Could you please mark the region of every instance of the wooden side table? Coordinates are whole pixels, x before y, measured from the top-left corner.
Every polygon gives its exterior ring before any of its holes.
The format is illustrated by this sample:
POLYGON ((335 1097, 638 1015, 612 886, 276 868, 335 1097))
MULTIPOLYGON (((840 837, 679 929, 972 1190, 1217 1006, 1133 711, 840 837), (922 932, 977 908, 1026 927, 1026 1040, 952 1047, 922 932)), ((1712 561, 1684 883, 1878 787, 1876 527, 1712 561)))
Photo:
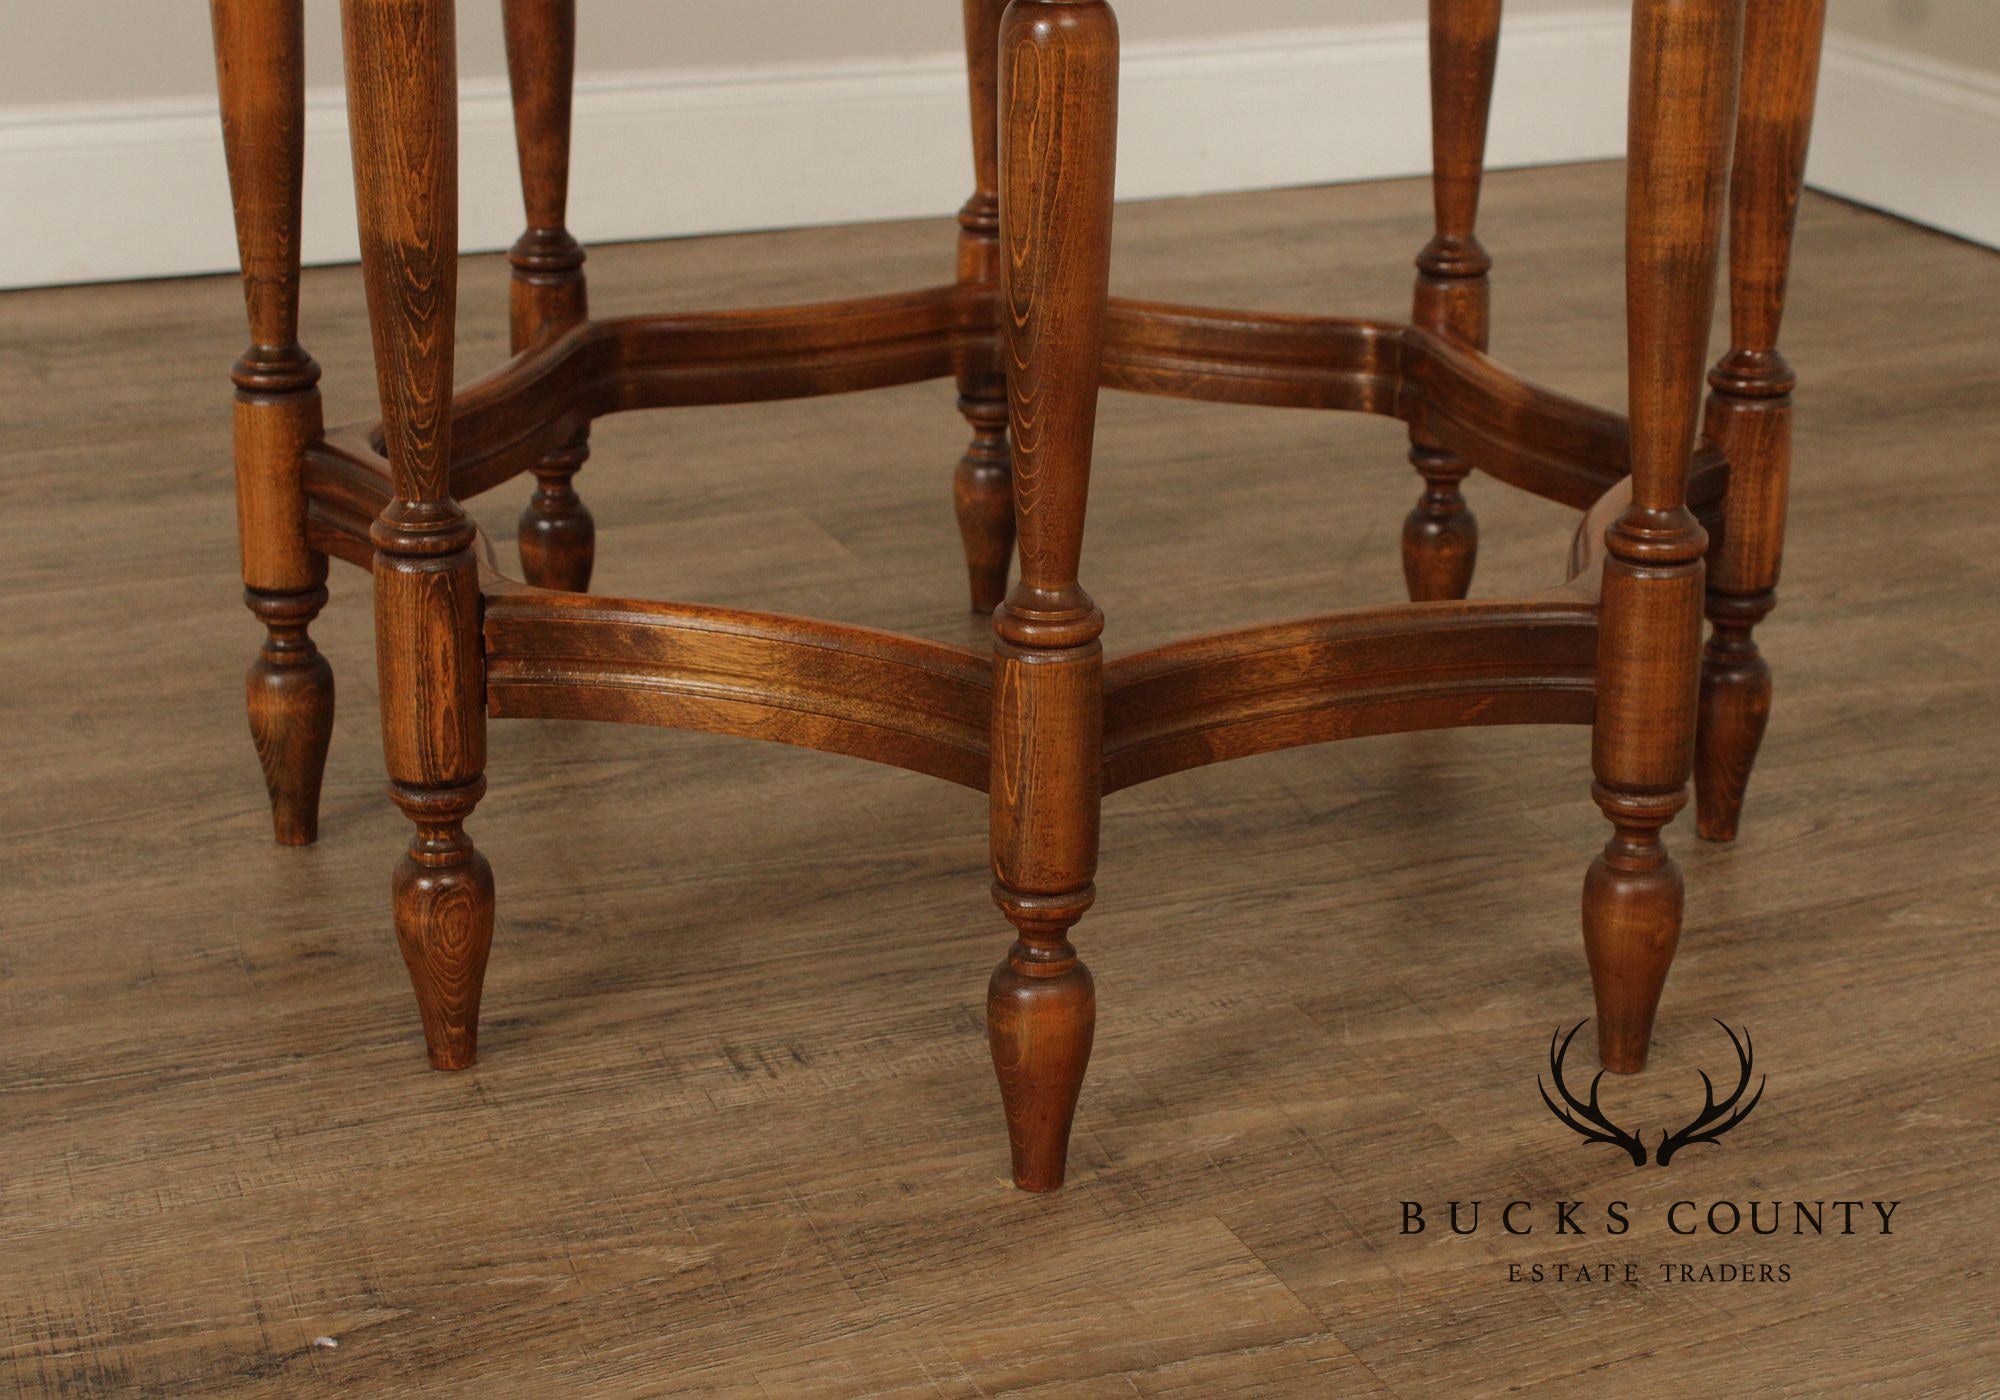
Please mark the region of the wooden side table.
POLYGON ((453 395, 457 144, 452 0, 344 0, 345 42, 363 258, 383 414, 380 423, 323 431, 316 365, 297 341, 303 109, 302 0, 212 0, 222 102, 252 341, 235 368, 236 460, 246 599, 268 634, 248 677, 250 718, 281 842, 311 842, 333 708, 333 675, 308 636, 333 556, 372 570, 389 792, 416 830, 393 878, 394 917, 436 1067, 470 1066, 494 910, 493 875, 463 827, 482 795, 487 720, 553 715, 753 736, 892 764, 990 792, 994 895, 1016 935, 989 988, 989 1027, 1020 1187, 1058 1187, 1095 1021, 1095 988, 1069 937, 1091 904, 1103 794, 1227 758, 1352 736, 1477 724, 1593 724, 1594 794, 1613 830, 1584 883, 1583 922, 1605 1067, 1638 1071, 1682 921, 1681 877, 1660 838, 1696 776, 1700 833, 1731 840, 1770 703, 1770 676, 1751 635, 1772 606, 1783 528, 1793 375, 1776 349, 1825 0, 1756 0, 1697 0, 1635 0, 1628 211, 1629 420, 1525 383, 1486 356, 1489 258, 1474 233, 1501 0, 1431 0, 1436 231, 1419 256, 1413 324, 1219 311, 1108 298, 1118 30, 1105 0, 967 0, 976 191, 961 213, 957 280, 919 292, 808 307, 598 320, 587 315, 582 251, 565 227, 575 0, 503 0, 528 228, 512 251, 512 359, 453 395), (955 375, 974 438, 954 483, 975 608, 995 610, 992 653, 818 620, 589 595, 594 525, 575 489, 593 419, 613 412, 848 392, 955 375), (1198 399, 1387 414, 1407 421, 1423 490, 1401 536, 1411 602, 1207 636, 1104 663, 1101 614, 1077 581, 1098 388, 1198 399), (1466 601, 1478 536, 1460 486, 1473 469, 1584 512, 1562 581, 1524 599, 1466 601), (525 584, 505 577, 458 501, 527 473, 536 484, 519 529, 525 584), (1706 436, 1697 444, 1701 381, 1732 150, 1732 349, 1710 376, 1706 436), (1021 576, 1004 588, 1017 534, 1021 576))

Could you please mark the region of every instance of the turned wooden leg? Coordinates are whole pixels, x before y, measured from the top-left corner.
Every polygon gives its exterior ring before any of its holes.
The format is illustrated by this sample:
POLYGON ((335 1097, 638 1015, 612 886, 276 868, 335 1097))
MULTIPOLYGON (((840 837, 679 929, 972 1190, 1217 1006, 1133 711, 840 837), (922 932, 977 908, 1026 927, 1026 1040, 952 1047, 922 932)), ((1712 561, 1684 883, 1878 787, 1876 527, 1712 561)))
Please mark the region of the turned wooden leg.
POLYGON ((1467 505, 1461 487, 1471 468, 1461 457, 1425 441, 1417 430, 1413 430, 1409 460, 1425 483, 1418 501, 1405 519, 1402 536, 1402 557, 1408 595, 1413 602, 1465 598, 1469 591, 1477 557, 1478 529, 1476 518, 1467 505))
POLYGON ((1582 926, 1596 997, 1600 1057, 1606 1069, 1624 1073, 1643 1069, 1659 997, 1681 931, 1682 880, 1660 834, 1686 800, 1696 715, 1705 534, 1685 505, 1714 293, 1715 270, 1735 108, 1743 0, 1636 0, 1634 18, 1627 210, 1627 274, 1632 470, 1632 503, 1607 530, 1599 629, 1597 713, 1593 733, 1594 795, 1614 832, 1585 879, 1582 926))
POLYGON ((250 587, 245 590, 246 604, 267 628, 267 637, 246 675, 246 703, 253 742, 266 783, 278 843, 304 846, 315 841, 322 779, 330 744, 334 702, 334 682, 331 667, 310 639, 306 628, 328 599, 325 587, 297 592, 264 592, 250 587))
POLYGON ((975 433, 954 475, 954 505, 967 563, 972 610, 979 613, 991 613, 1005 596, 1015 541, 1015 525, 1011 477, 1011 454, 1007 443, 1005 385, 971 374, 961 374, 959 408, 975 433))
MULTIPOLYGON (((527 227, 508 253, 511 267, 510 321, 512 349, 516 354, 587 319, 585 254, 566 226, 575 44, 575 0, 503 0, 503 20, 527 227)), ((595 523, 572 483, 589 456, 587 426, 533 469, 537 487, 519 520, 518 537, 525 580, 539 587, 585 593, 594 565, 595 523)))
MULTIPOLYGON (((1483 351, 1487 347, 1490 321, 1489 256, 1475 234, 1498 45, 1502 0, 1430 0, 1430 56, 1435 234, 1418 256, 1413 319, 1416 326, 1483 351)), ((1413 427, 1410 460, 1424 482, 1423 492, 1403 525, 1402 556, 1409 596, 1416 601, 1464 598, 1469 590, 1477 555, 1478 527, 1460 489, 1472 466, 1413 427)))
POLYGON ((1036 918, 1041 911, 1015 892, 996 885, 996 899, 1021 934, 994 973, 988 987, 987 1012, 990 1049, 999 1083, 1009 1134, 1013 1179, 1019 1189, 1040 1192, 1057 1190, 1063 1184, 1073 1121, 1094 1038, 1096 1001, 1094 981, 1067 937, 1068 930, 1091 901, 1087 889, 1055 916, 1036 918))
POLYGON ((586 427, 564 447, 548 454, 532 469, 537 485, 518 521, 518 541, 525 580, 538 587, 578 593, 587 592, 594 567, 595 521, 573 486, 573 477, 589 457, 588 432, 586 427))
MULTIPOLYGON (((954 505, 966 557, 973 611, 990 614, 1005 596, 1015 540, 1006 387, 996 348, 964 352, 958 364, 959 409, 973 429, 973 437, 954 474, 954 505)), ((997 299, 999 278, 998 112, 998 46, 1000 19, 1006 0, 963 0, 976 190, 959 212, 958 281, 997 299)))
POLYGON ((1791 460, 1793 372, 1777 348, 1816 90, 1826 0, 1765 0, 1746 9, 1743 86, 1731 203, 1730 267, 1732 347, 1711 373, 1707 432, 1732 464, 1723 520, 1708 554, 1707 613, 1713 628, 1704 656, 1695 769, 1697 828, 1702 838, 1725 842, 1735 839, 1748 780, 1769 719, 1772 675, 1754 640, 1753 629, 1776 605, 1791 460))
POLYGON ((479 1009, 493 926, 494 886, 490 865, 465 834, 462 825, 484 792, 483 778, 458 787, 391 787, 392 798, 416 827, 416 834, 392 876, 392 900, 398 941, 415 989, 430 1061, 436 1069, 465 1069, 475 1062, 479 1009))
POLYGON ((1093 898, 1102 761, 1103 616, 1078 582, 1108 288, 1116 120, 1117 24, 1104 0, 1014 0, 1002 26, 1000 188, 1003 351, 1014 447, 1014 499, 1021 545, 1021 576, 996 614, 991 784, 991 843, 995 899, 1018 936, 988 989, 989 1033, 1012 1145, 1014 1181, 1022 1189, 1047 1192, 1062 1185, 1072 1121, 1092 1042, 1096 995, 1068 937, 1093 898))
POLYGON ((251 344, 232 369, 238 523, 246 604, 266 628, 266 640, 249 669, 246 688, 250 729, 271 802, 276 839, 287 845, 310 844, 316 837, 320 788, 332 730, 335 688, 331 668, 309 637, 308 626, 326 602, 327 559, 307 544, 303 452, 323 432, 318 366, 298 343, 301 204, 304 138, 303 0, 214 0, 211 9, 225 145, 246 299, 251 344))
POLYGON ((462 1069, 474 1061, 480 989, 493 927, 493 877, 462 828, 483 792, 486 740, 476 532, 450 491, 450 416, 457 261, 457 114, 453 0, 343 0, 344 35, 362 257, 393 493, 373 527, 377 654, 385 751, 393 798, 417 829, 392 882, 397 936, 411 971, 433 1066, 462 1069))

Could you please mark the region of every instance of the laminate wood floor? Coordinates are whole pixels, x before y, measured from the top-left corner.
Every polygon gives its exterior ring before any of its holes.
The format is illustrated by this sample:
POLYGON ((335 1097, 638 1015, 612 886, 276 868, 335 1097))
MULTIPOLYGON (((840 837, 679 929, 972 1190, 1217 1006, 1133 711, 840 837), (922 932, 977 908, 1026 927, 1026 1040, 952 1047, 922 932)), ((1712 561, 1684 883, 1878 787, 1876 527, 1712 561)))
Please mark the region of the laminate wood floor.
MULTIPOLYGON (((1779 700, 1739 845, 1698 845, 1685 818, 1669 834, 1688 875, 1688 924, 1649 1074, 1604 1087, 1619 1117, 1669 1124, 1730 1057, 1713 1017, 1751 1028, 1767 1093, 1743 1127, 1661 1170, 1580 1142, 1551 1120, 1535 1088, 1551 1032, 1591 1010, 1576 916, 1581 874, 1601 839, 1582 729, 1479 730, 1371 739, 1184 774, 1108 801, 1099 904, 1076 938, 1098 979, 1102 1015, 1064 1194, 1015 1194, 981 1027, 984 983, 1007 938, 986 894, 984 798, 904 773, 712 736, 550 723, 498 723, 476 837, 497 871, 500 916, 478 1069, 430 1073, 387 915, 388 872, 408 830, 382 792, 366 579, 339 564, 318 634, 340 688, 319 845, 272 846, 240 694, 257 631, 236 597, 226 371, 244 336, 233 278, 29 292, 0 301, 0 1221, 0 1389, 36 1394, 1181 1396, 1493 1393, 1968 1395, 2000 1390, 1996 1313, 2000 756, 1993 729, 2000 632, 2000 259, 1966 245, 1815 196, 1804 211, 1787 348, 1805 376, 1787 584, 1764 636, 1779 700), (1892 1234, 1673 1235, 1662 1217, 1676 1201, 1898 1200, 1892 1234), (1509 1282, 1536 1265, 1615 1265, 1613 1283, 1509 1282), (1700 1283, 1700 1267, 1782 1265, 1788 1282, 1700 1283), (1448 1200, 1486 1203, 1479 1234, 1454 1238, 1440 1223, 1448 1200), (1499 1206, 1530 1200, 1533 1235, 1502 1234, 1499 1206), (1426 1202, 1429 1230, 1402 1235, 1402 1200, 1426 1202), (1604 1233, 1610 1202, 1628 1202, 1629 1233, 1604 1233), (1589 1234, 1556 1235, 1562 1199, 1589 1234)), ((945 383, 860 397, 609 419, 579 484, 600 521, 600 590, 789 611, 969 640, 948 475, 966 436, 945 383)), ((1117 653, 1187 633, 1401 597, 1396 535, 1417 489, 1395 422, 1106 397, 1084 570, 1117 653)), ((1430 215, 1422 181, 1135 205, 1119 213, 1117 286, 1131 295, 1398 317, 1430 215)), ((1595 166, 1495 175, 1481 228, 1496 256, 1496 355, 1562 389, 1623 406, 1619 168, 1595 166)), ((929 284, 950 275, 951 225, 936 221, 605 248, 590 263, 599 314, 819 298, 929 284)), ((1484 597, 1559 579, 1574 516, 1476 478, 1484 597)), ((306 341, 326 367, 331 421, 371 412, 362 290, 351 268, 307 274, 306 341)), ((489 256, 464 267, 461 366, 473 374, 503 353, 505 266, 489 256)), ((515 482, 474 507, 506 552, 527 487, 515 482)))

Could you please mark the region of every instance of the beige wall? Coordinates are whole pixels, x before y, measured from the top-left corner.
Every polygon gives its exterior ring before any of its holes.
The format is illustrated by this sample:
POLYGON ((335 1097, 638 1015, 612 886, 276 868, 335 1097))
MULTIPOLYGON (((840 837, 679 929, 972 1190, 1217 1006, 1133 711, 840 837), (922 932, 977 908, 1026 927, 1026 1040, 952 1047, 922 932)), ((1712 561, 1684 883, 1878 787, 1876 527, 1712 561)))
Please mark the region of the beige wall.
POLYGON ((1829 25, 1835 33, 1909 51, 1931 59, 2000 73, 2000 3, 1995 0, 1830 0, 1829 25))
MULTIPOLYGON (((876 59, 941 52, 958 43, 958 4, 951 0, 723 0, 581 0, 580 67, 591 73, 827 59, 876 59)), ((202 96, 212 87, 205 7, 197 0, 26 0, 9 6, 0 53, 0 107, 202 96)), ((1425 0, 1125 0, 1120 14, 1130 42, 1421 18, 1425 0)), ((1834 32, 2000 73, 2000 0, 1830 0, 1834 32)), ((463 73, 471 77, 503 73, 496 0, 459 0, 463 73)), ((339 83, 336 0, 308 0, 313 84, 339 83)), ((1602 8, 1607 0, 1507 0, 1511 15, 1602 8)))
MULTIPOLYGON (((959 44, 959 4, 945 0, 581 0, 579 68, 592 73, 829 59, 880 59, 941 52, 959 44)), ((200 96, 212 88, 205 5, 196 0, 23 0, 9 6, 0 53, 0 107, 200 96)), ((1426 0, 1125 0, 1120 13, 1128 42, 1388 21, 1421 20, 1426 0)), ((497 0, 459 0, 461 70, 468 78, 504 74, 497 0)), ((307 0, 312 84, 339 84, 337 6, 334 0, 307 0)), ((1509 13, 1518 15, 1590 9, 1592 0, 1508 0, 1509 13)), ((1984 6, 1989 0, 1954 0, 1984 6)))
MULTIPOLYGON (((959 0, 581 0, 580 64, 587 79, 635 78, 616 92, 587 84, 578 105, 577 231, 590 239, 618 240, 938 214, 956 206, 965 184, 963 89, 946 56, 958 47, 959 0)), ((234 259, 203 0, 0 0, 0 287, 217 271, 234 259)), ((1117 0, 1130 50, 1119 190, 1129 199, 1397 176, 1425 170, 1423 0, 1117 0)), ((1833 26, 1810 179, 1817 187, 2000 248, 2000 0, 1831 0, 1833 26)), ((1627 0, 1505 0, 1516 40, 1504 45, 1491 155, 1501 166, 1611 158, 1622 148, 1627 0)), ((505 247, 520 219, 499 26, 500 0, 459 0, 462 70, 470 81, 461 121, 464 246, 505 247)), ((321 264, 355 257, 346 137, 336 113, 321 109, 307 130, 306 257, 321 264)), ((302 0, 309 15, 310 84, 325 94, 339 89, 338 0, 302 0)))

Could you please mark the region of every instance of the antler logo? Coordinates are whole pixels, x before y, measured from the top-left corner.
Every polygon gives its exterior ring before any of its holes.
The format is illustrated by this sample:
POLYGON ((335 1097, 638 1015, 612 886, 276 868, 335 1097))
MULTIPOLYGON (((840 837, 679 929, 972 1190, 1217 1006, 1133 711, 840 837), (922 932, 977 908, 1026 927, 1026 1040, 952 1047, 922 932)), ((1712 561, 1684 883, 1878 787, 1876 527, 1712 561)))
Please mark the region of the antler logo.
MULTIPOLYGON (((1731 1042, 1739 1060, 1739 1080, 1734 1090, 1718 1103, 1713 1082, 1704 1070, 1699 1073, 1705 1090, 1703 1108, 1691 1121, 1671 1132, 1663 1130, 1653 1155, 1655 1164, 1664 1168, 1681 1148, 1698 1143, 1717 1144, 1721 1135, 1741 1123, 1759 1103, 1767 1077, 1760 1079, 1755 1093, 1744 1103, 1743 1098, 1752 1074, 1753 1051, 1747 1026, 1740 1040, 1730 1027, 1718 1020, 1731 1042)), ((1538 1074, 1538 1086, 1552 1115, 1588 1142, 1615 1146, 1628 1153, 1634 1166, 1645 1166, 1647 1150, 1641 1136, 1614 1124, 1599 1106, 1599 1087, 1605 1072, 1600 1070, 1591 1082, 1587 1100, 1579 1099, 1563 1081, 1563 1065, 1570 1043, 1588 1021, 1587 1017, 1564 1035, 1559 1028, 1551 1037, 1549 1071, 1563 1106, 1559 1106, 1538 1074)))
POLYGON ((1558 1107, 1538 1074, 1538 1085, 1545 1103, 1558 1119, 1589 1142, 1618 1146, 1629 1154, 1635 1167, 1645 1166, 1647 1151, 1641 1137, 1617 1126, 1600 1109, 1598 1101, 1599 1087, 1606 1071, 1600 1069, 1590 1084, 1588 1103, 1581 1101, 1569 1090, 1562 1077, 1562 1066, 1571 1041, 1587 1022, 1587 1018, 1563 1036, 1559 1029, 1551 1035, 1550 1071, 1558 1092, 1570 1111, 1558 1107))

